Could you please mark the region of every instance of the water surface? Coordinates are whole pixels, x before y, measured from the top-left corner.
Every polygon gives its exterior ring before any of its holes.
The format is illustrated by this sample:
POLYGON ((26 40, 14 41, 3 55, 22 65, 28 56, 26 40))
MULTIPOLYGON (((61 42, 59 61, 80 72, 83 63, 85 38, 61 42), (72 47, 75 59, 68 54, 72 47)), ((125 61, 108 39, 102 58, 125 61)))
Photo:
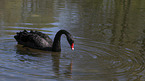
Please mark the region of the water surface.
POLYGON ((145 22, 145 11, 144 0, 87 0, 24 0, 15 0, 11 1, 5 0, 0 0, 0 63, 0 76, 1 80, 6 81, 10 80, 33 81, 45 81, 70 80, 74 81, 79 80, 112 81, 145 81, 145 63, 145 22), (18 45, 16 41, 13 37, 15 33, 25 29, 30 30, 37 30, 42 32, 48 35, 53 39, 57 31, 64 29, 68 31, 73 35, 75 42, 75 51, 72 51, 65 37, 66 36, 62 36, 61 42, 62 46, 62 52, 52 52, 33 49, 25 47, 18 45))

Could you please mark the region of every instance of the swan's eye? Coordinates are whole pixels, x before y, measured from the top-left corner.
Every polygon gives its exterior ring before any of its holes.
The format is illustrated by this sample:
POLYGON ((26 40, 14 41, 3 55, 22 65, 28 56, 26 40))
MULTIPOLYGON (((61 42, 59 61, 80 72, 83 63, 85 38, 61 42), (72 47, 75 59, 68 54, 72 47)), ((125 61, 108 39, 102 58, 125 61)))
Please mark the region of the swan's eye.
POLYGON ((71 44, 71 49, 74 50, 74 43, 71 44))

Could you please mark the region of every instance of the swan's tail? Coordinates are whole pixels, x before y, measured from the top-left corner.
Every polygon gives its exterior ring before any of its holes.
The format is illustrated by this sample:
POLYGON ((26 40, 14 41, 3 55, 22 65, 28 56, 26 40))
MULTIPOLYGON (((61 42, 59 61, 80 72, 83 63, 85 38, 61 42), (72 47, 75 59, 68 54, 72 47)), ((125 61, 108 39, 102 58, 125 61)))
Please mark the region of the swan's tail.
POLYGON ((23 31, 17 32, 15 36, 14 37, 18 43, 18 44, 22 44, 22 42, 24 42, 28 41, 28 37, 30 33, 25 30, 23 31))

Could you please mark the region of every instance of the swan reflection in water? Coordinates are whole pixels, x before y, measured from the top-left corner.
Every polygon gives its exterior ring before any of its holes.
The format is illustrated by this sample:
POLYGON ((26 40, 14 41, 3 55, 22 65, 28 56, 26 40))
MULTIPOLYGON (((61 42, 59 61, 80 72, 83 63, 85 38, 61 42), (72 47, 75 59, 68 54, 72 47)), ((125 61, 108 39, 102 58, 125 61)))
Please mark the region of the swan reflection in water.
MULTIPOLYGON (((21 63, 26 63, 27 66, 27 63, 25 62, 28 62, 28 65, 30 68, 31 66, 30 71, 36 68, 33 68, 33 65, 40 69, 41 71, 41 68, 48 69, 48 70, 44 72, 49 74, 47 75, 50 75, 50 72, 51 74, 53 70, 54 75, 59 78, 60 76, 64 76, 68 78, 72 78, 72 61, 71 59, 69 60, 67 58, 67 63, 68 63, 68 61, 71 63, 67 64, 64 65, 63 63, 65 62, 62 62, 62 64, 60 58, 61 54, 60 52, 51 52, 39 50, 26 47, 24 47, 21 45, 17 45, 16 48, 17 50, 16 51, 17 55, 16 56, 20 62, 20 63, 23 62, 21 63), (35 63, 37 64, 34 64, 35 63), (61 68, 62 67, 64 68, 61 68)), ((24 68, 25 70, 25 65, 24 68)), ((66 60, 65 58, 64 60, 66 60)))

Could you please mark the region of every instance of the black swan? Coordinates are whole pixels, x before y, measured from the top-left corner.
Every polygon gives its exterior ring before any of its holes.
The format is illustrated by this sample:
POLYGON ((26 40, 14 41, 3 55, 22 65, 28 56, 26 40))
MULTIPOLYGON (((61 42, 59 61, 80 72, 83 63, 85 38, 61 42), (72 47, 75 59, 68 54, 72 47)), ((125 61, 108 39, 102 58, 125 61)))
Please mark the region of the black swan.
POLYGON ((41 32, 37 31, 32 31, 32 30, 29 32, 28 33, 25 29, 24 31, 17 32, 17 33, 14 37, 18 43, 19 44, 23 45, 23 46, 32 48, 44 50, 51 51, 59 52, 61 51, 61 47, 60 43, 61 35, 64 34, 65 34, 70 45, 72 50, 74 50, 74 41, 70 33, 65 30, 60 30, 56 33, 53 43, 49 36, 41 32))

